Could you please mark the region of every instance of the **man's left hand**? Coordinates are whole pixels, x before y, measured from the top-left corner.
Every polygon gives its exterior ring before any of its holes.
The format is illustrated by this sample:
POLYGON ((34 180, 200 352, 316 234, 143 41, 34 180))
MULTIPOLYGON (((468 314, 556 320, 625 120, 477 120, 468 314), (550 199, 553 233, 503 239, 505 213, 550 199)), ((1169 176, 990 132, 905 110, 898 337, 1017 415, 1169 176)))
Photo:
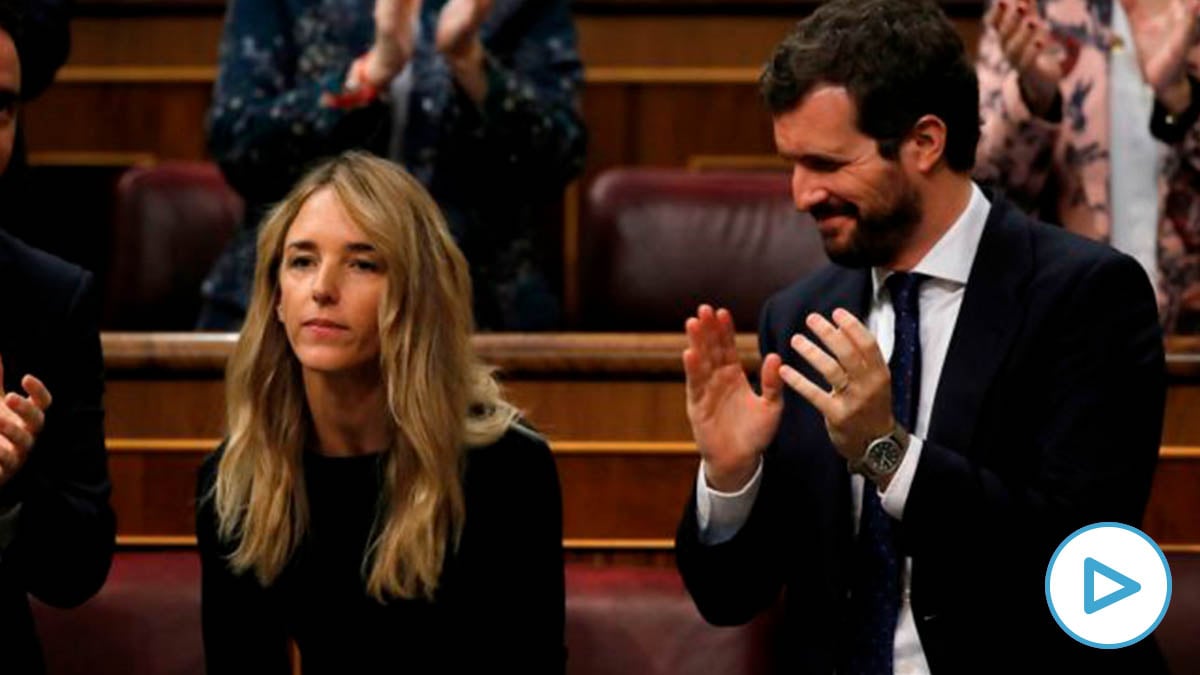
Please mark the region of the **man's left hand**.
MULTIPOLYGON (((28 396, 21 396, 12 392, 5 393, 0 385, 0 395, 3 399, 0 405, 0 487, 9 482, 23 466, 36 440, 44 425, 45 411, 51 404, 51 395, 43 383, 31 375, 26 375, 20 383, 28 396)), ((3 364, 0 360, 0 382, 3 382, 3 364)))
POLYGON ((839 308, 832 313, 834 324, 815 312, 806 318, 806 325, 820 340, 828 352, 801 334, 792 336, 791 345, 833 388, 828 392, 790 366, 783 365, 779 371, 785 383, 812 404, 824 416, 831 441, 839 453, 848 460, 857 460, 862 456, 870 442, 891 432, 894 426, 890 370, 874 337, 859 320, 846 310, 839 308))

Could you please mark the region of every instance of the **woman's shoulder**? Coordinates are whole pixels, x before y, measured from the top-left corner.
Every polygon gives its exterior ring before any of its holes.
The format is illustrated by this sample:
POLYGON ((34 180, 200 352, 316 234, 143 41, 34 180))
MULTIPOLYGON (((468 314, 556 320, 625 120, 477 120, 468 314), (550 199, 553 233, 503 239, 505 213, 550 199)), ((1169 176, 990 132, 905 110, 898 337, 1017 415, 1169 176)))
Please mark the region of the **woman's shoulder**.
POLYGON ((219 445, 211 452, 206 455, 202 461, 197 473, 197 497, 201 498, 211 491, 212 486, 215 484, 217 472, 222 455, 223 456, 228 440, 224 438, 219 445))
POLYGON ((473 484, 515 481, 521 485, 549 474, 557 477, 549 444, 541 434, 520 419, 511 423, 506 431, 492 443, 470 449, 466 456, 466 481, 469 488, 473 484))

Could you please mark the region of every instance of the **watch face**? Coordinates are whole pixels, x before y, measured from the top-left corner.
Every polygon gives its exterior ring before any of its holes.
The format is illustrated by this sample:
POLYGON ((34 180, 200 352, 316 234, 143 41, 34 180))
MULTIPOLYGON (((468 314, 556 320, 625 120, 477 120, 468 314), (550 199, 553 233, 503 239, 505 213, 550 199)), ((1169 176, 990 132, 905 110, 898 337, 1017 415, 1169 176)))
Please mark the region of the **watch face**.
POLYGON ((892 473, 900 465, 900 446, 892 438, 887 437, 876 441, 868 448, 865 458, 867 464, 872 472, 877 475, 884 475, 892 473))

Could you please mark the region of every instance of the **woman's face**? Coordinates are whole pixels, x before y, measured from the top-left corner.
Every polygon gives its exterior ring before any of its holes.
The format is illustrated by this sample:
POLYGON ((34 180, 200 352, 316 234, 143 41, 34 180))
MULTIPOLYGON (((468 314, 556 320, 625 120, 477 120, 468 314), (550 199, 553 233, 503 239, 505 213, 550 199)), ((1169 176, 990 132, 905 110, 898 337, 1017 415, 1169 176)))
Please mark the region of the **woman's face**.
POLYGON ((379 351, 378 309, 387 288, 388 278, 382 256, 345 212, 335 192, 329 188, 323 188, 309 196, 287 232, 279 275, 280 283, 278 318, 284 326, 292 349, 305 370, 330 374, 347 372, 378 364, 379 351))

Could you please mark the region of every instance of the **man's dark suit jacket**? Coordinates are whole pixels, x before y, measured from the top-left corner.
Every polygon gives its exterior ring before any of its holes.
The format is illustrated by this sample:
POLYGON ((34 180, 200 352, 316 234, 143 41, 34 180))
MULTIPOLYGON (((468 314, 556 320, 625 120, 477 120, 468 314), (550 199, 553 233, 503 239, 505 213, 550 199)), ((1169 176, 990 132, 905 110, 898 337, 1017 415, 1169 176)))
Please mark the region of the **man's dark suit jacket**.
MULTIPOLYGON (((1026 672, 1154 672, 1164 668, 1153 641, 1106 652, 1077 644, 1054 623, 1044 596, 1044 574, 1056 546, 1075 529, 1103 520, 1140 525, 1158 455, 1165 402, 1164 348, 1152 289, 1145 271, 1129 256, 1030 219, 1004 199, 994 197, 940 378, 930 424, 899 529, 904 554, 912 557, 911 603, 925 657, 933 673, 1026 672)), ((852 530, 851 493, 846 463, 834 450, 819 412, 788 389, 781 425, 765 456, 761 488, 747 522, 729 542, 710 547, 699 543, 694 494, 677 533, 678 567, 701 613, 713 624, 741 624, 775 603, 784 589, 784 625, 779 644, 790 673, 831 673, 844 661, 852 530)), ((870 309, 871 272, 830 266, 773 296, 762 312, 760 342, 763 354, 775 352, 815 382, 824 382, 788 345, 789 336, 806 330, 803 317, 844 307, 865 321, 870 309)))
POLYGON ((0 488, 0 512, 20 504, 13 538, 8 547, 0 551, 0 646, 0 673, 41 673, 43 666, 27 593, 53 606, 75 606, 95 594, 106 579, 114 547, 115 521, 109 502, 110 485, 106 465, 102 410, 103 371, 95 305, 90 273, 27 246, 0 230, 0 283, 5 317, 0 325, 0 355, 4 366, 3 390, 26 395, 19 382, 26 373, 42 379, 53 397, 43 429, 20 472, 0 488))

